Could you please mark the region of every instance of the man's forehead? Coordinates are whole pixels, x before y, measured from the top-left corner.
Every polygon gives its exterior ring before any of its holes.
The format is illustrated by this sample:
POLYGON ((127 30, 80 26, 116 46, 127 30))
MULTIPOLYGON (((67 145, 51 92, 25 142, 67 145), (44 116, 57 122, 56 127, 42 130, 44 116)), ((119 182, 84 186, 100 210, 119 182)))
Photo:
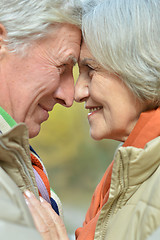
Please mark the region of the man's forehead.
POLYGON ((59 64, 68 64, 75 65, 78 61, 79 56, 75 54, 71 51, 70 50, 65 52, 66 51, 55 52, 55 51, 54 47, 49 53, 50 57, 56 60, 57 64, 59 61, 59 64))

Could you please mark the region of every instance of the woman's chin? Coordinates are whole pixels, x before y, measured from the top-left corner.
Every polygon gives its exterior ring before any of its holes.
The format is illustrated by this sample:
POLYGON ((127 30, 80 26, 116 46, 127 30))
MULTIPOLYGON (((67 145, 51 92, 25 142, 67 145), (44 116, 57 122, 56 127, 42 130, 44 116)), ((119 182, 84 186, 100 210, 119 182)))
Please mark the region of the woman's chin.
POLYGON ((103 137, 98 134, 94 133, 95 132, 90 131, 90 135, 93 140, 99 141, 105 138, 103 138, 103 137))

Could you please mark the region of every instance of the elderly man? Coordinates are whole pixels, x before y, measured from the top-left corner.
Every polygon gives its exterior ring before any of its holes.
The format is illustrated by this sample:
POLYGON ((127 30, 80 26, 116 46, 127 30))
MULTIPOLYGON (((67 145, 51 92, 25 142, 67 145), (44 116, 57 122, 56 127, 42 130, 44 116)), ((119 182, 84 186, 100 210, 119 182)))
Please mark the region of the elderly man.
POLYGON ((36 229, 29 211, 22 194, 27 189, 34 193, 37 197, 42 196, 52 207, 61 216, 61 205, 56 195, 51 193, 46 171, 41 160, 34 150, 29 146, 28 139, 36 136, 40 130, 41 123, 47 120, 49 116, 49 111, 58 103, 66 107, 72 106, 74 94, 74 81, 72 73, 72 68, 77 61, 79 56, 81 38, 80 23, 80 16, 81 8, 77 1, 61 0, 9 0, 0 2, 0 104, 0 239, 41 239, 40 235, 36 229))

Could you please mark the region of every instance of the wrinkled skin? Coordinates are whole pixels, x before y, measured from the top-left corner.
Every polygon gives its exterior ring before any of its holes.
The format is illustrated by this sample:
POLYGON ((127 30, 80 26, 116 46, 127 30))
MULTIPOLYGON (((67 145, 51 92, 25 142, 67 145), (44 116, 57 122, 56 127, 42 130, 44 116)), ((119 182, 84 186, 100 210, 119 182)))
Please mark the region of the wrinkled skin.
POLYGON ((49 34, 44 38, 31 44, 31 46, 26 50, 26 54, 22 57, 22 53, 18 52, 17 53, 9 51, 6 44, 3 40, 5 36, 5 30, 1 24, 0 27, 1 38, 0 45, 0 106, 12 116, 18 124, 20 122, 25 122, 28 127, 30 137, 34 137, 39 133, 41 124, 48 119, 49 113, 57 103, 58 103, 66 107, 72 106, 74 95, 74 81, 72 72, 73 66, 78 59, 80 50, 81 34, 80 30, 75 26, 68 24, 57 24, 57 27, 53 26, 53 30, 50 30, 49 34))

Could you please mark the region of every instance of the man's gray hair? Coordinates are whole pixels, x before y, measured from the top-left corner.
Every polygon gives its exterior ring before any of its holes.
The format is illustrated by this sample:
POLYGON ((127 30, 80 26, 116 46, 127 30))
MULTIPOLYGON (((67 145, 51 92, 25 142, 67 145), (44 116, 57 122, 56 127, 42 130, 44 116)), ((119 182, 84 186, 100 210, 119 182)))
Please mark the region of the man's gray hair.
POLYGON ((20 47, 29 45, 33 41, 39 39, 43 37, 49 33, 50 26, 56 23, 68 23, 73 24, 80 27, 81 23, 81 4, 79 0, 0 0, 0 23, 3 24, 6 30, 7 34, 6 40, 9 48, 16 51, 20 47))
POLYGON ((82 19, 82 29, 85 41, 96 60, 107 70, 115 73, 122 78, 125 83, 132 91, 136 95, 143 101, 148 100, 155 106, 160 106, 160 0, 91 0, 84 7, 84 11, 82 19))

